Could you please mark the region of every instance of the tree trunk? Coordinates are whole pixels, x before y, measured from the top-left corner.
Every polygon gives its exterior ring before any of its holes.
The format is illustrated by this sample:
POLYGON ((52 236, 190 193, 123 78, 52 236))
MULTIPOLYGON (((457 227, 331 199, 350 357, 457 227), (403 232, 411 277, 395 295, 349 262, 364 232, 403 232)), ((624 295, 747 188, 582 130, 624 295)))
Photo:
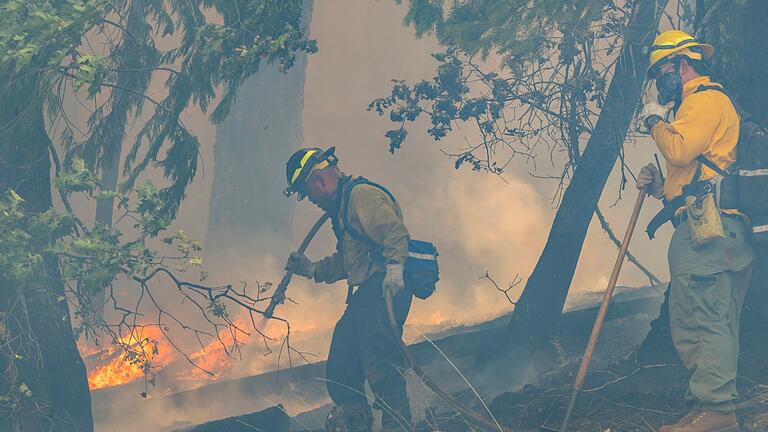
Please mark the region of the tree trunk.
POLYGON ((544 249, 516 307, 508 329, 509 336, 505 342, 506 346, 515 351, 523 362, 528 363, 531 355, 547 343, 559 321, 588 228, 608 177, 616 162, 638 102, 640 98, 648 61, 643 49, 651 45, 661 14, 667 0, 635 2, 635 8, 625 37, 625 41, 599 119, 576 168, 571 182, 564 194, 562 202, 557 212, 544 249), (518 355, 525 346, 529 355, 518 355))
MULTIPOLYGON (((116 191, 119 175, 119 169, 121 145, 117 144, 117 152, 111 159, 105 160, 102 166, 101 181, 101 186, 104 191, 116 191)), ((114 198, 97 200, 95 215, 95 223, 111 228, 113 223, 114 198)), ((103 318, 105 311, 107 300, 107 290, 103 289, 93 294, 91 301, 95 313, 103 318)))
MULTIPOLYGON (((125 31, 131 36, 124 36, 121 43, 112 51, 112 55, 117 58, 116 87, 135 89, 131 92, 117 89, 113 89, 110 95, 110 112, 91 135, 89 145, 90 153, 89 164, 101 171, 101 188, 105 191, 117 191, 122 147, 131 118, 131 114, 138 115, 141 110, 136 108, 143 102, 142 96, 148 89, 156 62, 155 53, 152 47, 152 29, 146 22, 145 4, 143 0, 133 0, 130 5, 125 31), (99 158, 100 155, 102 160, 90 160, 99 158), (100 153, 94 149, 102 149, 100 153)), ((115 198, 98 200, 95 215, 95 223, 112 228, 115 198)), ((103 317, 107 299, 107 290, 101 290, 93 295, 92 302, 95 312, 103 317)))
MULTIPOLYGON (((85 367, 76 346, 58 263, 55 257, 43 253, 43 277, 32 282, 19 285, 4 278, 0 280, 0 317, 5 324, 5 330, 0 337, 9 342, 2 347, 1 357, 3 380, 0 384, 4 395, 11 394, 11 402, 0 402, 0 430, 47 431, 93 431, 90 397, 85 367), (17 407, 10 406, 15 400, 17 407)), ((45 128, 41 92, 45 91, 35 75, 30 75, 5 88, 2 95, 3 104, 0 108, 0 159, 0 193, 5 194, 10 188, 23 198, 25 210, 34 213, 47 211, 52 208, 50 170, 50 141, 45 128)), ((3 83, 11 79, 4 70, 0 73, 3 83)))
MULTIPOLYGON (((285 198, 282 193, 286 185, 285 164, 290 155, 303 144, 302 123, 303 95, 307 57, 302 53, 297 55, 296 64, 286 73, 280 73, 275 66, 266 65, 243 85, 227 119, 217 127, 214 154, 215 165, 205 249, 207 256, 219 262, 230 263, 247 250, 250 256, 269 254, 280 257, 286 256, 287 245, 285 239, 291 234, 291 215, 294 202, 285 198)), ((305 0, 303 6, 303 21, 308 28, 312 12, 312 1, 305 0)))

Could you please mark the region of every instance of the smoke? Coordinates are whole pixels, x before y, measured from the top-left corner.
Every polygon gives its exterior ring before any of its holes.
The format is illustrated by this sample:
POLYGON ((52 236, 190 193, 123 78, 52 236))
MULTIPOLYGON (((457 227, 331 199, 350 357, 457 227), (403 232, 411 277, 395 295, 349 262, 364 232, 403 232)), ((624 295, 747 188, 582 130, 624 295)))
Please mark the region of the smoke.
MULTIPOLYGON (((537 257, 529 251, 543 248, 549 216, 536 191, 528 184, 514 177, 506 181, 496 176, 481 175, 465 170, 461 171, 447 171, 435 189, 424 191, 432 199, 413 202, 406 210, 406 218, 412 236, 428 238, 436 243, 440 253, 441 279, 438 292, 426 303, 417 302, 411 322, 426 323, 440 316, 464 323, 485 320, 509 311, 512 306, 501 293, 496 291, 491 282, 480 278, 487 271, 503 287, 519 273, 525 274, 533 265, 537 257)), ((523 284, 509 292, 511 299, 516 299, 523 284)))
MULTIPOLYGON (((412 237, 433 241, 440 251, 441 279, 436 293, 427 301, 414 301, 408 324, 424 332, 456 325, 481 322, 511 311, 514 306, 483 277, 486 271, 504 288, 519 275, 523 281, 507 293, 516 301, 544 246, 554 212, 551 200, 554 184, 531 177, 525 161, 515 161, 503 177, 453 168, 452 163, 440 150, 454 149, 477 140, 469 131, 457 130, 437 144, 426 135, 424 123, 413 126, 403 149, 391 156, 383 133, 394 125, 364 109, 372 99, 389 93, 392 78, 414 81, 431 77, 436 69, 430 54, 440 50, 433 38, 414 39, 413 30, 402 27, 404 7, 391 2, 336 1, 315 3, 310 33, 320 42, 320 51, 308 59, 305 84, 302 146, 336 146, 341 168, 349 174, 363 175, 389 188, 399 201, 412 237)), ((345 308, 346 283, 319 285, 295 276, 288 293, 290 300, 276 312, 291 322, 293 333, 291 342, 297 349, 314 354, 313 361, 326 358, 332 327, 345 308)), ((233 244, 225 259, 209 256, 210 284, 247 282, 252 287, 268 281, 276 284, 281 279, 286 250, 294 250, 320 212, 305 200, 294 207, 291 238, 282 238, 286 249, 267 253, 255 245, 233 244)), ((214 127, 194 108, 182 118, 200 138, 203 169, 195 180, 171 230, 184 229, 190 237, 204 239, 207 229, 213 171, 214 127)), ((604 290, 617 250, 594 221, 590 229, 571 291, 604 290)), ((258 337, 251 337, 241 359, 228 364, 226 370, 216 371, 222 380, 262 373, 276 368, 279 342, 271 344, 271 356, 258 337)), ((205 403, 180 406, 166 399, 141 415, 148 420, 173 419, 181 424, 234 414, 232 407, 218 410, 205 403)), ((613 207, 621 177, 616 169, 608 184, 601 205, 620 238, 632 206, 633 190, 613 207)), ((652 244, 637 235, 632 250, 664 279, 664 255, 659 252, 668 233, 652 244)), ((332 252, 336 243, 330 230, 325 226, 307 251, 309 257, 316 260, 332 252)), ((626 159, 636 170, 649 159, 651 147, 645 143, 627 147, 626 159)), ((638 285, 647 281, 627 263, 619 284, 638 285)), ((271 191, 254 186, 253 190, 266 196, 242 197, 250 199, 282 198, 278 187, 271 191)), ((110 415, 125 416, 118 408, 102 412, 102 425, 110 424, 110 415)), ((218 227, 223 237, 238 238, 237 227, 218 227)), ((265 392, 263 397, 284 404, 290 397, 265 392)), ((252 401, 254 397, 232 392, 227 399, 252 401)), ((408 341, 419 340, 418 333, 405 330, 408 341)), ((648 221, 653 210, 646 209, 639 220, 648 221)), ((161 294, 169 300, 178 294, 172 289, 161 294)), ((169 382, 160 382, 158 388, 169 388, 169 382)), ((135 391, 123 396, 138 399, 135 391)), ((253 404, 241 412, 259 409, 253 404)), ((302 360, 293 354, 294 366, 302 360)), ((288 366, 283 355, 279 366, 288 366)), ((112 427, 108 430, 136 430, 112 427)))

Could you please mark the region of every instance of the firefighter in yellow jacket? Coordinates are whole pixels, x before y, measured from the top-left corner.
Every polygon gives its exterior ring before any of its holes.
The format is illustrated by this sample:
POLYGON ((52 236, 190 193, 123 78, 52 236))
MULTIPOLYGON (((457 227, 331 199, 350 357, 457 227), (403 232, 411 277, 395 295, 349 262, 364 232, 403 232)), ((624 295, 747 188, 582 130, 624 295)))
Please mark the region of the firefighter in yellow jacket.
POLYGON ((691 374, 686 399, 692 410, 676 424, 661 427, 661 432, 732 432, 740 430, 734 411, 734 402, 737 398, 736 382, 739 347, 739 319, 753 267, 754 254, 749 242, 749 232, 743 216, 734 211, 715 211, 722 223, 722 233, 706 243, 698 243, 692 234, 689 212, 681 200, 684 187, 702 185, 707 190, 716 191, 719 179, 716 172, 701 161, 701 155, 724 170, 734 163, 739 133, 739 117, 730 99, 708 75, 708 61, 714 51, 713 47, 699 42, 682 31, 672 30, 663 33, 656 38, 650 53, 649 78, 655 79, 659 103, 646 100, 640 118, 666 160, 667 177, 665 182, 653 164, 643 167, 638 178, 638 188, 647 190, 650 195, 664 200, 666 206, 672 210, 675 229, 668 251, 670 274, 669 312, 672 340, 682 361, 691 374), (666 121, 670 110, 674 113, 671 121, 666 121))
POLYGON ((310 261, 306 256, 294 253, 289 258, 286 270, 319 282, 332 283, 347 278, 348 285, 347 308, 335 327, 326 365, 327 390, 335 405, 326 422, 327 432, 371 432, 372 416, 363 384, 367 381, 375 396, 374 408, 382 411, 382 432, 410 431, 411 414, 402 372, 406 365, 398 341, 411 304, 412 294, 404 285, 404 266, 408 253, 409 236, 398 204, 383 189, 367 184, 355 184, 353 177, 346 175, 339 169, 333 147, 326 150, 315 148, 302 149, 293 154, 287 164, 286 174, 288 182, 287 195, 296 194, 300 200, 306 196, 311 202, 330 214, 337 242, 336 253, 317 262, 310 261), (392 296, 398 335, 392 330, 384 299, 385 292, 392 296))

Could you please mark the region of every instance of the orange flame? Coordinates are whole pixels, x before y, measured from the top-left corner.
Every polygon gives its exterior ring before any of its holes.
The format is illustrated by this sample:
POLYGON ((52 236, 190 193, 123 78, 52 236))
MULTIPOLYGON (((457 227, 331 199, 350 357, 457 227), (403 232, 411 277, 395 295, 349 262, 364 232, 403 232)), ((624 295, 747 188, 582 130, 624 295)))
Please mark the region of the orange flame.
MULTIPOLYGON (((244 345, 254 340, 260 344, 261 338, 247 314, 241 314, 234 321, 235 327, 222 329, 217 339, 212 340, 206 347, 194 353, 190 357, 199 368, 193 368, 190 373, 181 374, 176 378, 187 380, 218 380, 231 374, 236 361, 240 359, 239 352, 232 349, 238 344, 244 345), (209 371, 215 375, 210 375, 202 370, 209 371)), ((269 338, 279 343, 286 335, 287 329, 283 323, 273 320, 268 320, 265 325, 257 326, 269 338)), ((298 326, 292 326, 292 331, 297 333, 311 331, 316 329, 316 325, 312 323, 308 323, 298 326)), ((260 373, 260 370, 252 370, 255 365, 253 358, 244 359, 248 365, 246 369, 250 373, 260 373)), ((248 354, 253 355, 252 351, 248 354)))
POLYGON ((130 383, 146 377, 152 372, 157 370, 167 363, 176 359, 176 352, 170 347, 160 329, 154 325, 135 329, 131 334, 119 338, 118 345, 129 348, 127 352, 121 352, 121 348, 113 346, 104 352, 101 357, 106 363, 90 371, 88 375, 88 383, 91 390, 130 383))
POLYGON ((213 339, 210 343, 200 350, 192 353, 190 357, 197 367, 192 369, 189 375, 181 375, 176 378, 183 379, 212 380, 218 380, 228 372, 232 366, 233 360, 237 358, 237 353, 232 351, 237 345, 246 343, 252 333, 247 330, 250 323, 247 315, 240 315, 234 322, 234 326, 223 329, 219 331, 218 338, 213 339), (206 371, 213 373, 213 375, 207 374, 206 371))
MULTIPOLYGON (((126 384, 150 377, 169 364, 178 360, 179 367, 173 369, 174 378, 188 382, 215 381, 232 374, 236 360, 240 359, 238 350, 233 349, 239 345, 244 345, 252 340, 261 341, 248 314, 242 314, 234 320, 234 326, 227 326, 219 331, 218 337, 214 338, 201 349, 189 355, 190 365, 170 344, 159 327, 153 326, 138 328, 132 333, 119 338, 117 342, 104 351, 85 343, 79 344, 82 356, 99 355, 98 366, 91 369, 88 375, 89 386, 91 390, 126 384)), ((280 342, 286 335, 286 329, 283 323, 271 320, 261 329, 270 339, 280 342)), ((303 332, 316 330, 315 324, 309 323, 302 326, 293 326, 293 332, 303 332)), ((246 368, 249 373, 257 372, 246 368)), ((252 364, 254 359, 248 359, 252 364)))

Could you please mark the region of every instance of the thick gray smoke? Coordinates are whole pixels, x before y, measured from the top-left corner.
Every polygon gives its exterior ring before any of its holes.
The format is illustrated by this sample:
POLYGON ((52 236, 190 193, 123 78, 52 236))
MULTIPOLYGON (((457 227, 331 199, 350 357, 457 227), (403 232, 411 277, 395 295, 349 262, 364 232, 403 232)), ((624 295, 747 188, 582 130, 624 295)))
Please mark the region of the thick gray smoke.
MULTIPOLYGON (((437 144, 425 134, 426 125, 413 128, 403 149, 391 156, 383 133, 393 125, 365 109, 370 101, 389 92, 392 78, 413 81, 433 76, 435 63, 429 54, 440 50, 433 38, 414 39, 413 30, 401 26, 405 8, 390 1, 333 0, 315 2, 311 23, 311 36, 319 41, 320 51, 307 60, 301 128, 292 135, 304 139, 294 146, 336 146, 344 172, 366 176, 388 187, 399 200, 412 236, 435 241, 440 251, 441 279, 438 292, 426 302, 415 302, 408 324, 424 330, 439 326, 478 322, 509 312, 514 307, 482 276, 487 270, 502 286, 519 274, 524 281, 509 293, 514 300, 519 294, 543 247, 554 212, 551 200, 555 185, 528 175, 533 167, 520 160, 501 176, 456 169, 440 149, 455 149, 478 137, 459 129, 437 144)), ((223 136, 194 108, 183 120, 200 137, 203 168, 191 187, 174 226, 216 248, 206 256, 212 282, 279 282, 286 251, 294 249, 320 213, 307 202, 294 205, 287 231, 264 233, 270 241, 251 245, 252 233, 241 237, 246 218, 260 219, 261 213, 241 215, 238 224, 209 226, 208 216, 232 209, 212 209, 211 188, 218 171, 229 169, 213 158, 217 135, 223 136), (275 245, 274 251, 264 250, 264 244, 275 245)), ((286 304, 277 312, 291 321, 297 334, 293 344, 324 359, 332 326, 343 310, 346 285, 321 286, 296 278, 288 294, 298 304, 286 304)), ((576 291, 603 290, 617 251, 595 219, 584 248, 572 289, 576 291)), ((618 235, 622 236, 635 196, 632 179, 621 201, 616 202, 620 175, 616 171, 606 188, 601 206, 618 235)), ((249 185, 261 176, 239 179, 235 200, 279 202, 284 179, 249 185)), ((632 251, 662 279, 666 279, 665 256, 660 252, 669 233, 665 231, 652 244, 637 232, 632 251)), ((254 346, 239 363, 228 367, 225 377, 245 376, 274 368, 274 357, 262 357, 263 349, 254 346)), ((652 143, 628 144, 626 159, 635 171, 652 158, 652 143)), ((314 260, 332 252, 335 241, 326 227, 307 253, 314 260)), ((619 285, 647 285, 647 278, 627 264, 619 285)), ((238 116, 263 112, 262 99, 240 98, 238 116)), ((647 221, 657 207, 649 203, 640 220, 647 221)), ((277 164, 282 174, 284 161, 269 157, 268 164, 277 164)), ((406 336, 415 341, 415 333, 406 331, 406 336)), ((173 290, 166 291, 169 298, 175 295, 173 290)))

